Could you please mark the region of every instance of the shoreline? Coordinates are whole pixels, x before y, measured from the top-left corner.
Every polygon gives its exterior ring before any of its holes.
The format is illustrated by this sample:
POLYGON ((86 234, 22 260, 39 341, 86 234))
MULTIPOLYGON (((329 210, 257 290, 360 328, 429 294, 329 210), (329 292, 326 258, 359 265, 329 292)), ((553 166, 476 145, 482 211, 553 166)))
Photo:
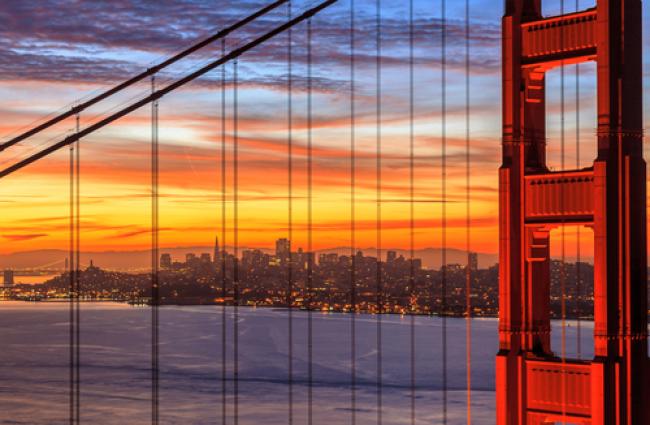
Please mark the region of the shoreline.
MULTIPOLYGON (((98 299, 79 299, 77 302, 87 304, 121 304, 136 307, 148 307, 152 305, 148 301, 136 302, 132 300, 98 299)), ((409 316, 424 317, 422 316, 445 318, 464 319, 468 317, 463 314, 443 314, 437 313, 431 314, 423 312, 408 313, 390 312, 381 312, 381 316, 409 316)), ((57 298, 55 299, 0 299, 0 305, 4 302, 9 302, 35 304, 69 304, 72 299, 68 298, 57 298)), ((233 304, 228 304, 213 302, 184 303, 180 302, 162 302, 158 307, 201 307, 218 306, 233 307, 233 304)), ((331 313, 348 315, 352 313, 347 310, 333 310, 313 309, 309 310, 303 307, 294 307, 292 311, 333 314, 331 313)), ((238 308, 261 309, 267 309, 279 312, 291 310, 283 306, 261 305, 239 305, 238 308)), ((593 322, 593 317, 573 317, 567 316, 565 320, 578 321, 593 322)), ((471 319, 498 319, 498 315, 485 314, 483 315, 472 315, 471 319)), ((369 315, 374 316, 379 313, 360 310, 355 314, 360 315, 369 315)), ((550 320, 561 320, 561 318, 553 318, 550 320)))

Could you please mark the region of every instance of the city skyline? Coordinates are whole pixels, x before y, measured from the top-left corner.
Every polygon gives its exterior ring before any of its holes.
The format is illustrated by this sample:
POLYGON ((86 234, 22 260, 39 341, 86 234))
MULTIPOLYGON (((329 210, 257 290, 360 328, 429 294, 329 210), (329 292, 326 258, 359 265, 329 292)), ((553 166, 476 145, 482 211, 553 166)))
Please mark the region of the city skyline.
MULTIPOLYGON (((358 252, 353 257, 334 253, 322 253, 313 257, 311 279, 308 264, 310 254, 299 250, 289 252, 286 238, 276 241, 277 250, 271 254, 256 250, 245 250, 236 266, 233 253, 226 253, 224 270, 222 251, 215 262, 209 253, 187 253, 177 262, 167 253, 161 253, 159 276, 161 295, 160 302, 164 305, 231 305, 236 298, 238 305, 253 307, 287 307, 287 300, 292 299, 292 307, 319 311, 372 313, 441 315, 466 316, 467 271, 469 266, 471 279, 472 316, 477 317, 496 317, 498 312, 498 264, 479 266, 476 254, 472 253, 462 263, 449 263, 443 268, 426 268, 417 257, 413 262, 389 249, 381 263, 374 257, 358 252), (382 308, 378 307, 376 280, 378 263, 382 265, 382 308), (355 271, 355 305, 351 304, 352 285, 350 279, 353 263, 355 271), (287 282, 289 269, 292 269, 292 292, 289 298, 287 282), (235 267, 237 268, 239 295, 235 297, 235 267), (410 286, 412 272, 414 287, 410 286)), ((132 273, 107 270, 91 260, 89 265, 81 267, 78 273, 80 296, 83 301, 100 302, 119 302, 139 305, 151 303, 151 274, 147 272, 132 273)), ((580 274, 581 286, 573 286, 565 290, 565 300, 569 303, 568 317, 590 319, 593 312, 593 265, 585 263, 579 264, 552 260, 550 266, 552 278, 550 296, 553 317, 561 318, 562 280, 574 280, 580 274)), ((62 301, 70 298, 70 272, 66 271, 42 283, 5 285, 1 288, 3 300, 40 301, 62 301)))
MULTIPOLYGON (((14 253, 10 255, 0 253, 0 269, 63 270, 67 268, 67 257, 68 253, 64 250, 51 250, 41 251, 40 250, 14 253), (43 256, 47 259, 45 265, 43 256)), ((82 266, 94 259, 99 259, 98 264, 108 265, 108 270, 137 271, 150 267, 150 249, 129 251, 84 251, 80 253, 82 260, 82 266), (138 254, 137 258, 133 259, 134 254, 138 254)), ((184 246, 160 247, 160 256, 170 255, 172 260, 186 259, 186 255, 194 255, 198 258, 202 255, 210 255, 213 259, 216 246, 184 246)), ((442 259, 442 247, 423 247, 414 250, 415 258, 421 258, 423 266, 435 269, 440 267, 442 259)), ((277 248, 277 241, 287 238, 279 238, 274 242, 268 243, 263 246, 238 246, 239 258, 243 258, 244 252, 258 250, 266 254, 275 252, 277 248)), ((462 249, 448 248, 446 252, 449 259, 448 264, 467 264, 467 251, 462 249)), ((498 264, 498 253, 469 251, 478 255, 478 261, 481 267, 488 267, 498 264)), ((351 250, 350 246, 315 248, 314 253, 336 253, 340 255, 349 255, 351 250)), ((408 259, 411 251, 407 248, 382 247, 382 257, 387 258, 389 251, 408 259)), ((377 251, 376 247, 356 247, 355 252, 360 251, 365 256, 375 258, 377 251)), ((593 257, 584 253, 580 257, 580 262, 593 263, 593 257)), ((566 261, 578 261, 576 255, 565 255, 566 261)), ((231 254, 234 250, 234 245, 228 245, 224 248, 231 254)), ((304 246, 297 246, 295 250, 306 251, 304 246)), ((553 259, 561 259, 561 255, 552 255, 553 259)), ((224 247, 220 243, 219 250, 224 247)))

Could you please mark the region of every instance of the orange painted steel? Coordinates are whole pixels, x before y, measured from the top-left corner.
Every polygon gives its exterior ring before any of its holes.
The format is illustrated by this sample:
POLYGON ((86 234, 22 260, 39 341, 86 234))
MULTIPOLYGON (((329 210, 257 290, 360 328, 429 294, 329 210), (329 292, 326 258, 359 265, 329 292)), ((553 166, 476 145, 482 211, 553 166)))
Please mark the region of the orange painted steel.
POLYGON ((594 206, 594 178, 593 171, 589 170, 583 171, 576 171, 556 173, 547 173, 539 175, 528 175, 524 177, 525 183, 525 216, 527 222, 558 223, 567 223, 574 222, 589 223, 593 222, 594 206))
POLYGON ((507 0, 503 28, 503 158, 499 173, 500 221, 500 279, 499 350, 496 361, 497 403, 497 425, 527 425, 551 423, 626 425, 645 425, 650 423, 650 378, 647 342, 646 166, 643 159, 641 0, 598 0, 595 8, 562 16, 546 18, 541 15, 541 0, 507 0), (550 229, 565 224, 588 226, 594 233, 594 357, 588 361, 563 359, 554 354, 550 339, 550 229), (546 135, 545 74, 550 68, 594 60, 597 64, 598 153, 591 168, 573 171, 551 172, 546 165, 546 135))
POLYGON ((524 63, 538 66, 542 65, 547 66, 551 64, 559 65, 561 61, 565 62, 588 56, 584 60, 595 58, 597 54, 597 14, 595 10, 588 11, 524 23, 521 25, 522 47, 522 58, 524 63))

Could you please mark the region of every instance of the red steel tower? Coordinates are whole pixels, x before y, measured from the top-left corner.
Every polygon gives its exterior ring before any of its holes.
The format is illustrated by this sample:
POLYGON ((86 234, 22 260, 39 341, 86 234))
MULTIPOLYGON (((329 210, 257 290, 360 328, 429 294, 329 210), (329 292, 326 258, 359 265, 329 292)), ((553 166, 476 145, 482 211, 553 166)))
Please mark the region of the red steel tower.
POLYGON ((647 339, 646 172, 642 149, 642 12, 640 0, 597 0, 596 8, 556 17, 542 17, 540 0, 506 0, 503 22, 503 161, 500 171, 500 282, 499 352, 496 361, 497 387, 497 424, 502 425, 542 424, 546 423, 650 425, 650 380, 647 339), (552 351, 550 340, 550 230, 565 224, 588 226, 594 233, 594 331, 595 357, 589 361, 561 359, 552 351), (553 173, 546 167, 545 106, 545 74, 548 69, 585 61, 597 61, 598 153, 591 168, 553 173))

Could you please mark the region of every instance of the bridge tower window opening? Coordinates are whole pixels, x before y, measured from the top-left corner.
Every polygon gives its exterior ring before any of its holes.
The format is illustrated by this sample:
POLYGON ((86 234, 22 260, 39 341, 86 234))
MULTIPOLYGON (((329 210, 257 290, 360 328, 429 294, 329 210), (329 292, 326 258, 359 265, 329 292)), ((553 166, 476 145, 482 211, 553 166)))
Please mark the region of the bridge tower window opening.
POLYGON ((564 8, 565 13, 584 10, 596 7, 596 0, 542 0, 542 15, 546 17, 556 16, 561 14, 562 8, 564 8))
MULTIPOLYGON (((596 62, 590 61, 574 65, 564 65, 564 135, 565 149, 564 153, 565 169, 579 169, 591 167, 597 156, 597 130, 596 95, 597 91, 596 62)), ((544 79, 545 85, 546 131, 546 166, 549 171, 561 171, 562 165, 561 136, 562 138, 561 89, 562 83, 561 70, 559 66, 545 72, 544 79)))
POLYGON ((581 224, 564 224, 565 249, 564 266, 562 266, 561 246, 562 230, 560 226, 552 229, 549 236, 549 247, 550 255, 549 270, 550 276, 549 299, 551 341, 550 348, 555 355, 560 356, 561 335, 562 335, 561 299, 564 295, 565 313, 564 330, 566 337, 565 344, 565 357, 569 359, 591 359, 593 355, 593 326, 589 323, 585 323, 593 320, 593 295, 594 275, 593 270, 594 241, 592 229, 581 224), (562 292, 562 278, 564 285, 564 294, 562 292))

